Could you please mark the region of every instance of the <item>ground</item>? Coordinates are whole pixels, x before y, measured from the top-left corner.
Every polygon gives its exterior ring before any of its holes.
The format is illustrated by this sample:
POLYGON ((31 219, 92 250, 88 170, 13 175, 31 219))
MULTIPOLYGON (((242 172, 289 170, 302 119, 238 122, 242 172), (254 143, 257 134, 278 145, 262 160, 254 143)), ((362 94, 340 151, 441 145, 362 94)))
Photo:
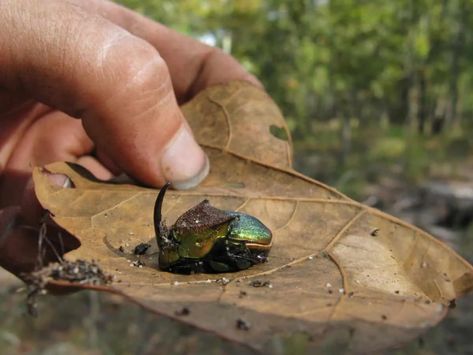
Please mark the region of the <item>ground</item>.
MULTIPOLYGON (((473 186, 473 164, 466 155, 473 147, 468 135, 453 130, 442 136, 425 137, 408 134, 395 127, 381 132, 364 128, 354 132, 350 154, 340 158, 340 142, 330 124, 320 124, 317 128, 318 134, 313 141, 296 141, 296 163, 298 170, 336 187, 351 196, 421 226, 441 238, 471 262, 473 261, 473 228, 471 207, 464 197, 468 195, 464 187, 473 186), (450 186, 461 187, 457 196, 450 186), (461 220, 449 216, 462 216, 461 220)), ((45 297, 40 300, 38 319, 26 314, 25 293, 21 283, 4 271, 0 271, 0 312, 1 316, 0 333, 0 354, 154 354, 158 348, 160 353, 185 354, 190 353, 215 354, 244 353, 245 349, 227 344, 206 334, 162 317, 157 317, 137 306, 124 301, 116 296, 86 292, 81 292, 65 297, 45 297)), ((473 295, 457 301, 457 305, 440 325, 428 331, 422 338, 395 350, 386 351, 386 354, 472 354, 473 340, 471 333, 473 326, 473 295)), ((297 346, 288 353, 298 353, 297 346)))

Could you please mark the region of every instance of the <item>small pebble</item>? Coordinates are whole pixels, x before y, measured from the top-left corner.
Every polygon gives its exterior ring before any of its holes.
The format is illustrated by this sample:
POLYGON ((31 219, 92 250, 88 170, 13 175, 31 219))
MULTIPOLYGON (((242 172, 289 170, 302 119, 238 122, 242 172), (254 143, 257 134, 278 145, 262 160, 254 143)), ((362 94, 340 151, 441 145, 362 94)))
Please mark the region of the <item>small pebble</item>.
POLYGON ((231 282, 232 281, 227 278, 224 277, 220 278, 214 281, 218 284, 222 286, 224 286, 231 282))
POLYGON ((247 331, 250 329, 250 323, 242 319, 237 319, 236 324, 236 328, 240 330, 247 331))
POLYGON ((190 314, 190 312, 189 308, 185 307, 181 308, 183 309, 177 310, 174 312, 176 316, 186 316, 190 314))
POLYGON ((256 288, 263 287, 273 288, 272 287, 272 285, 270 281, 254 280, 250 282, 249 285, 256 288))
POLYGON ((150 244, 146 243, 141 243, 137 245, 136 245, 134 249, 134 254, 137 255, 144 255, 151 246, 150 244))
POLYGON ((136 267, 140 267, 142 268, 144 264, 139 260, 134 260, 136 261, 132 261, 130 264, 130 266, 136 267))

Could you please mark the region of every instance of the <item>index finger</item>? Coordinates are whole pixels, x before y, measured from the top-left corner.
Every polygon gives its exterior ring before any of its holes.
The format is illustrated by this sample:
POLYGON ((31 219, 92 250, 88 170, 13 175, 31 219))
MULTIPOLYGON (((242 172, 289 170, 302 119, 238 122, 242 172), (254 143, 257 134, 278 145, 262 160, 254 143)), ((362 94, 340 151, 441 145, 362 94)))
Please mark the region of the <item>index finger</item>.
POLYGON ((26 1, 6 0, 0 2, 0 21, 2 28, 0 35, 0 87, 15 93, 19 92, 73 116, 81 118, 84 128, 99 150, 105 152, 119 168, 140 181, 153 186, 159 186, 170 180, 175 187, 188 188, 197 185, 208 173, 208 159, 196 142, 176 102, 167 65, 156 49, 147 42, 100 16, 92 14, 69 2, 60 0, 30 0, 26 1))
POLYGON ((244 80, 262 88, 262 84, 231 56, 217 48, 209 46, 190 37, 177 32, 126 8, 106 0, 73 0, 75 4, 96 12, 107 19, 148 42, 157 49, 167 64, 169 69, 175 93, 181 103, 187 101, 200 91, 210 86, 235 80, 244 80))

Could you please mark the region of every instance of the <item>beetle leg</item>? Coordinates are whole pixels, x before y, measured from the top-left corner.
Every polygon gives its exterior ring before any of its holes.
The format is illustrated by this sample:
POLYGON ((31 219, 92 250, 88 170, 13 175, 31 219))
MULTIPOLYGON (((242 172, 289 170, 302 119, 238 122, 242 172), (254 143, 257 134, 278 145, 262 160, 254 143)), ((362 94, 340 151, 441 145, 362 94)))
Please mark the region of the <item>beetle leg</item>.
POLYGON ((209 268, 215 272, 223 272, 243 270, 248 268, 253 265, 255 261, 250 252, 244 243, 236 242, 226 240, 222 240, 217 242, 207 258, 209 268))
POLYGON ((180 259, 171 265, 168 269, 170 271, 174 273, 184 274, 201 273, 206 271, 205 268, 204 262, 200 260, 184 259, 180 259))
POLYGON ((244 243, 237 243, 239 244, 231 243, 227 243, 233 245, 227 249, 227 255, 234 263, 239 270, 247 269, 248 268, 256 263, 249 250, 244 243))

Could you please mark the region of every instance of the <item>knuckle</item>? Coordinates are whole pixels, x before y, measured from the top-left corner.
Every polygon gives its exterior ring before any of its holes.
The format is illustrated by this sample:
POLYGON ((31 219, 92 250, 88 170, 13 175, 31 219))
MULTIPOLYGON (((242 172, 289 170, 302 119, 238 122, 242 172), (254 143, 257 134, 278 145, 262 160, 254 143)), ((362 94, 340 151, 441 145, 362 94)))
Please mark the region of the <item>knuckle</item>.
POLYGON ((144 41, 140 40, 136 40, 129 44, 125 45, 122 50, 126 52, 127 59, 120 61, 122 68, 123 77, 121 79, 126 85, 134 90, 141 89, 150 90, 155 88, 159 83, 161 83, 169 81, 169 75, 168 68, 162 57, 159 54, 151 45, 144 41))

